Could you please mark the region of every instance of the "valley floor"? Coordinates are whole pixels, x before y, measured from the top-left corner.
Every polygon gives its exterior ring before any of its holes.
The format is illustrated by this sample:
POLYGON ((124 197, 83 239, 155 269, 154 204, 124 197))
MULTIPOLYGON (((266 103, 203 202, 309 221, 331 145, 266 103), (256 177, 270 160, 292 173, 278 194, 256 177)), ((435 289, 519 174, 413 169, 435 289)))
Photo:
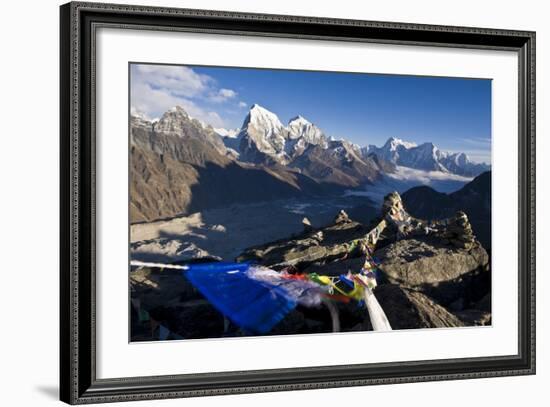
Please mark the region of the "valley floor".
POLYGON ((180 216, 169 219, 130 225, 130 250, 132 260, 163 262, 171 262, 189 260, 195 258, 212 257, 227 261, 231 261, 247 248, 290 236, 303 230, 302 219, 306 216, 314 226, 319 227, 328 224, 340 210, 344 209, 352 219, 366 224, 378 214, 381 202, 386 194, 393 191, 403 192, 413 186, 428 185, 440 192, 453 192, 461 187, 471 179, 448 173, 424 171, 398 167, 396 173, 387 175, 375 185, 368 185, 363 188, 348 191, 342 196, 334 196, 314 198, 295 198, 247 204, 237 204, 227 207, 202 211, 186 216, 180 216))
POLYGON ((302 220, 306 215, 313 225, 318 227, 330 223, 336 214, 343 208, 355 219, 366 222, 376 215, 379 209, 372 206, 370 200, 364 197, 325 197, 317 199, 293 199, 263 202, 245 205, 235 205, 228 207, 203 211, 199 213, 146 223, 134 224, 130 226, 130 244, 131 256, 133 260, 164 262, 172 262, 210 256, 231 261, 246 248, 286 237, 303 230, 302 220))

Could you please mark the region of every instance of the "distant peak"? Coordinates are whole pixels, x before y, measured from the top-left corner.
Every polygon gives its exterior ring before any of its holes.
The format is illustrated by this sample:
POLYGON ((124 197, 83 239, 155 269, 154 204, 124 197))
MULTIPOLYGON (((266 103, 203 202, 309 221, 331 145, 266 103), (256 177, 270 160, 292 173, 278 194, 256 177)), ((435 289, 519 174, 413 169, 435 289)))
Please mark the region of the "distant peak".
POLYGON ((266 112, 271 113, 269 110, 260 105, 255 103, 255 104, 252 105, 250 109, 251 112, 266 112))
POLYGON ((416 143, 410 142, 408 142, 396 137, 391 137, 386 141, 385 146, 390 146, 395 147, 400 145, 408 149, 412 148, 417 146, 416 143))
POLYGON ((433 142, 425 142, 420 145, 419 148, 422 148, 431 150, 438 149, 433 142))
POLYGON ((249 112, 244 121, 242 128, 246 128, 251 123, 258 126, 265 128, 274 128, 279 129, 284 127, 276 114, 263 107, 258 104, 253 104, 251 107, 249 112))
POLYGON ((251 117, 255 117, 259 116, 260 117, 264 117, 277 118, 276 114, 263 107, 258 104, 253 104, 250 110, 248 115, 251 117))
POLYGON ((192 119, 192 117, 188 114, 184 108, 178 105, 176 105, 164 113, 163 117, 165 117, 170 114, 174 114, 180 115, 187 118, 192 119))
POLYGON ((288 124, 290 125, 293 124, 312 124, 312 123, 300 115, 299 115, 290 119, 288 124))
POLYGON ((179 105, 177 105, 173 107, 168 111, 171 112, 179 112, 187 114, 187 112, 179 105))

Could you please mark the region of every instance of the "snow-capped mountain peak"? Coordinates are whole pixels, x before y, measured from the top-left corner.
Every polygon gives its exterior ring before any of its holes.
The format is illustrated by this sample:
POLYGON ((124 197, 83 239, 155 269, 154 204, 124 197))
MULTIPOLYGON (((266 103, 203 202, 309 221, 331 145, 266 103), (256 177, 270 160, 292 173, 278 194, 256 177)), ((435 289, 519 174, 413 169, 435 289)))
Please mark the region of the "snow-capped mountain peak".
POLYGON ((296 143, 304 146, 307 144, 320 145, 326 148, 327 143, 327 139, 322 130, 303 117, 301 116, 297 116, 290 120, 287 127, 289 131, 290 139, 297 140, 296 143))
POLYGON ((238 136, 240 156, 242 160, 254 162, 272 160, 282 164, 286 164, 296 157, 302 154, 308 146, 313 145, 327 148, 327 139, 323 131, 302 116, 297 116, 290 120, 286 127, 282 124, 277 115, 258 104, 254 104, 245 118, 242 128, 238 136))
POLYGON ((312 123, 302 116, 300 115, 298 115, 289 120, 288 126, 295 125, 301 125, 299 126, 311 125, 312 123))
POLYGON ((281 130, 284 127, 277 115, 263 107, 257 104, 253 104, 244 122, 242 127, 243 129, 249 125, 253 125, 257 127, 266 131, 268 136, 275 131, 281 130))
POLYGON ((240 132, 238 136, 240 157, 243 161, 258 162, 262 162, 268 159, 274 159, 279 162, 284 163, 288 162, 285 151, 285 145, 288 138, 288 131, 283 125, 276 114, 255 103, 250 109, 244 121, 240 132))
POLYGON ((188 113, 181 106, 177 105, 168 110, 168 113, 178 113, 183 115, 187 117, 189 117, 188 113))
POLYGON ((466 154, 462 153, 452 153, 440 150, 434 143, 430 142, 423 143, 419 145, 396 138, 389 138, 382 147, 377 147, 371 144, 367 149, 363 149, 363 154, 375 154, 379 157, 396 165, 421 170, 431 171, 450 172, 458 175, 467 176, 475 176, 491 168, 487 165, 483 164, 477 164, 470 161, 466 154))
POLYGON ((396 151, 399 147, 400 146, 404 147, 406 149, 417 147, 417 144, 412 142, 408 142, 396 137, 390 137, 386 142, 384 146, 390 149, 390 151, 396 151))
POLYGON ((448 156, 449 160, 451 160, 457 165, 465 165, 471 162, 468 156, 464 153, 455 153, 448 156))
POLYGON ((165 112, 159 120, 155 124, 154 128, 157 133, 172 134, 181 137, 185 136, 186 133, 185 128, 191 124, 194 124, 203 127, 201 123, 195 120, 180 106, 174 106, 174 107, 165 112))
POLYGON ((490 169, 489 165, 472 163, 465 153, 441 151, 432 141, 418 144, 395 137, 389 138, 381 148, 374 145, 361 147, 343 139, 337 140, 324 134, 321 129, 301 115, 294 116, 285 127, 276 114, 255 103, 250 109, 240 130, 214 129, 227 148, 235 152, 234 156, 244 162, 271 164, 294 165, 300 157, 311 153, 319 155, 323 149, 327 151, 326 157, 333 156, 347 162, 368 162, 367 158, 373 154, 379 158, 384 165, 396 165, 413 169, 457 174, 463 176, 475 176, 490 169))

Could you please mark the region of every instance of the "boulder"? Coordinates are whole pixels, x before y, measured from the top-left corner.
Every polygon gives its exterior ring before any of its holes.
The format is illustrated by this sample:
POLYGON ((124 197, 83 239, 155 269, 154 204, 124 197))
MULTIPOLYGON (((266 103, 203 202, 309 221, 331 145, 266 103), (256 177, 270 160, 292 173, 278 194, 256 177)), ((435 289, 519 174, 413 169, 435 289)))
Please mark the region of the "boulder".
POLYGON ((460 299, 464 300, 461 309, 473 302, 479 301, 489 290, 490 286, 489 256, 479 243, 469 250, 457 248, 453 245, 446 245, 438 239, 429 237, 417 237, 410 239, 402 240, 389 245, 375 252, 375 256, 380 262, 380 268, 384 277, 387 281, 404 287, 422 291, 447 306, 460 299))

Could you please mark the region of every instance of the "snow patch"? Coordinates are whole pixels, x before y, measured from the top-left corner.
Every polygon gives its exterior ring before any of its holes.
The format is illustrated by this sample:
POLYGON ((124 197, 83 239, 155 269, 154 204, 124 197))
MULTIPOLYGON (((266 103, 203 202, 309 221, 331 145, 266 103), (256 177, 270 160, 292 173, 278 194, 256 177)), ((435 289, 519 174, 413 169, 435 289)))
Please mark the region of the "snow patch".
POLYGON ((214 128, 214 131, 220 136, 224 138, 226 137, 229 138, 237 138, 238 134, 240 131, 240 129, 232 129, 218 128, 214 128))

